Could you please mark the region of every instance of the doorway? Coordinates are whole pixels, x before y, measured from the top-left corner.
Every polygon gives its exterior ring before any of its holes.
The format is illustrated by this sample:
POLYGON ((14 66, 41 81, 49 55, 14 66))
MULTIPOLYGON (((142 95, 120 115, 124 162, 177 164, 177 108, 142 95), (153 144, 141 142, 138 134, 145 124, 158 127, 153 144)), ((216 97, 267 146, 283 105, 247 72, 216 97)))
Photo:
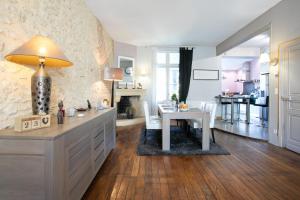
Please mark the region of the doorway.
POLYGON ((219 101, 221 109, 221 119, 217 121, 218 130, 219 129, 232 133, 252 138, 268 141, 269 137, 268 135, 269 97, 269 78, 270 46, 270 36, 269 31, 267 31, 257 35, 245 42, 226 52, 222 56, 222 73, 221 77, 222 81, 222 94, 219 101))

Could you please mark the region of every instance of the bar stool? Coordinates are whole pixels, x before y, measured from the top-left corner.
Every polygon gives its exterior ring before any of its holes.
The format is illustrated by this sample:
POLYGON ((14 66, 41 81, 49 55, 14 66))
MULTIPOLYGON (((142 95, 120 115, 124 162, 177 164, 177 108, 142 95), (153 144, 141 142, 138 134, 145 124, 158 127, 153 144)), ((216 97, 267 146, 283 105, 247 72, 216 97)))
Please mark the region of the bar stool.
MULTIPOLYGON (((242 99, 244 100, 240 102, 238 101, 234 103, 237 104, 237 110, 238 120, 240 120, 240 106, 243 105, 247 105, 247 100, 246 99, 242 99)), ((250 97, 249 101, 250 105, 254 105, 255 103, 256 98, 250 97)))
POLYGON ((247 103, 243 98, 242 101, 237 101, 233 103, 237 105, 237 111, 238 121, 240 121, 240 108, 241 104, 242 104, 246 105, 247 103))
POLYGON ((224 101, 221 101, 221 112, 222 120, 223 118, 226 122, 227 118, 228 110, 228 105, 231 105, 231 102, 226 101, 222 102, 224 101), (225 117, 223 117, 224 105, 225 107, 225 117))
POLYGON ((267 95, 266 100, 264 104, 256 103, 252 104, 255 106, 257 106, 261 107, 261 111, 262 113, 261 112, 262 116, 262 126, 265 127, 265 123, 264 122, 265 117, 263 108, 268 108, 269 106, 269 95, 268 97, 267 95))

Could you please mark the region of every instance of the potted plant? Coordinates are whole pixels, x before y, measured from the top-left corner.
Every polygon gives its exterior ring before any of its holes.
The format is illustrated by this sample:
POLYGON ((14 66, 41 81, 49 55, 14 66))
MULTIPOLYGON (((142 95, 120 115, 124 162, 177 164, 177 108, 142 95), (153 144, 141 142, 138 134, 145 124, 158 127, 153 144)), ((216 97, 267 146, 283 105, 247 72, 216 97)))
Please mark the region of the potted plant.
POLYGON ((174 92, 171 97, 172 103, 175 107, 178 103, 178 99, 176 94, 174 92))

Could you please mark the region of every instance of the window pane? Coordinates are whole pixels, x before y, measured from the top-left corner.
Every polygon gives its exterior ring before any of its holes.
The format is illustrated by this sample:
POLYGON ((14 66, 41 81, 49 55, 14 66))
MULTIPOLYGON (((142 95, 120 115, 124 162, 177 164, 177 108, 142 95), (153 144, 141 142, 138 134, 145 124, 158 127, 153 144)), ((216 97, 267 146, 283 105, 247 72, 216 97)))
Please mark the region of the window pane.
POLYGON ((156 60, 157 64, 166 64, 166 53, 157 53, 156 56, 156 60))
POLYGON ((179 64, 179 53, 170 53, 169 56, 170 64, 179 64))
POLYGON ((178 93, 179 89, 178 84, 171 84, 169 85, 168 94, 168 99, 171 99, 171 97, 173 94, 177 94, 176 95, 178 99, 178 93))
POLYGON ((179 69, 177 68, 170 68, 169 71, 169 84, 178 84, 179 80, 179 69))
POLYGON ((179 69, 177 68, 170 68, 169 71, 169 85, 168 92, 168 96, 170 99, 172 95, 174 94, 178 95, 177 96, 178 99, 179 84, 179 69))
POLYGON ((160 102, 166 100, 167 98, 166 93, 167 89, 166 72, 166 68, 157 68, 156 71, 156 102, 160 102))

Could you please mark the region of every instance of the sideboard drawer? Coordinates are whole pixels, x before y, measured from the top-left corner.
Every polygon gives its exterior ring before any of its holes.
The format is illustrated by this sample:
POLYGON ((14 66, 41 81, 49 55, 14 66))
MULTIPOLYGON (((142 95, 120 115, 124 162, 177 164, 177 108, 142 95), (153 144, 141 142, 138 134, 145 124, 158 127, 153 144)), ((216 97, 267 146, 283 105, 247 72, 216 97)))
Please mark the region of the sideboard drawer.
POLYGON ((105 159, 105 153, 104 155, 105 145, 104 137, 105 131, 104 127, 103 125, 102 129, 98 130, 98 132, 93 138, 93 157, 95 173, 97 173, 102 164, 105 159))
POLYGON ((101 148, 100 147, 104 142, 104 131, 96 137, 94 138, 93 143, 93 148, 96 152, 97 150, 97 149, 101 148))
POLYGON ((96 129, 95 130, 92 135, 93 135, 93 138, 99 138, 99 137, 104 139, 104 126, 100 127, 99 127, 96 129))
POLYGON ((95 173, 96 175, 98 171, 102 165, 106 157, 105 158, 104 142, 103 142, 102 146, 104 147, 98 149, 100 150, 95 154, 94 163, 95 173))

